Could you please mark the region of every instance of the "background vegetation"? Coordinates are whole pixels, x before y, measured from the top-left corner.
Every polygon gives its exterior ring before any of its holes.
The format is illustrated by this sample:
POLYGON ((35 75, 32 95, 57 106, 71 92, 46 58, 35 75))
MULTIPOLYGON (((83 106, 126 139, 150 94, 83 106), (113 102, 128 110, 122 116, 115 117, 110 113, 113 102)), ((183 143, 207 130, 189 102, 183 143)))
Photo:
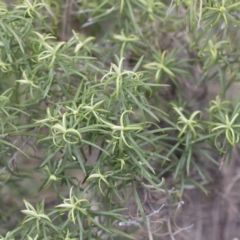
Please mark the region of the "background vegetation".
MULTIPOLYGON (((240 236, 239 230, 229 231, 229 220, 237 225, 239 220, 234 214, 239 212, 239 200, 230 205, 229 201, 239 180, 238 165, 234 160, 237 156, 237 148, 240 132, 240 102, 238 98, 239 80, 239 16, 240 2, 232 0, 192 0, 188 1, 122 0, 91 1, 79 0, 25 0, 6 3, 0 0, 0 80, 0 151, 1 155, 0 168, 0 239, 66 239, 221 239, 231 239, 240 236), (204 210, 196 210, 202 202, 214 202, 214 193, 222 197, 214 217, 220 221, 210 226, 201 216, 190 214, 191 202, 196 213, 202 214, 204 210), (233 207, 234 211, 222 218, 220 209, 225 210, 233 207), (180 213, 181 208, 184 214, 189 214, 190 223, 180 213), (235 168, 231 171, 225 166, 230 163, 235 168), (212 231, 206 231, 207 224, 212 231), (202 198, 196 199, 196 194, 202 198)), ((217 209, 208 204, 210 211, 217 209)), ((234 199, 240 199, 237 194, 234 199)))

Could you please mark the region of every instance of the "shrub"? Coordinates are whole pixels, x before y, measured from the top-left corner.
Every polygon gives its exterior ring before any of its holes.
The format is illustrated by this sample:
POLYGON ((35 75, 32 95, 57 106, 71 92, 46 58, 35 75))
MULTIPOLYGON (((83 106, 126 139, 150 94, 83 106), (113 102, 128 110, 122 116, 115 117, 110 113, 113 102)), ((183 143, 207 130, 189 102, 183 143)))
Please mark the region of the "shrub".
POLYGON ((227 91, 239 81, 238 38, 239 14, 236 10, 240 4, 236 1, 183 1, 177 0, 167 1, 139 0, 83 1, 25 0, 15 5, 0 4, 0 43, 1 93, 0 97, 1 127, 0 139, 1 165, 0 175, 1 183, 1 239, 121 239, 134 239, 134 231, 145 225, 150 233, 149 218, 157 214, 164 208, 164 204, 153 205, 148 197, 151 192, 163 193, 172 203, 181 201, 186 185, 192 185, 207 193, 205 186, 211 179, 208 170, 209 164, 215 164, 217 169, 222 162, 231 160, 232 150, 239 140, 239 100, 227 101, 227 91), (136 218, 132 219, 127 210, 131 198, 136 206, 136 218), (215 99, 206 99, 206 89, 218 86, 215 99), (52 193, 55 199, 52 204, 44 203, 44 195, 52 193), (167 179, 172 179, 171 185, 167 179))

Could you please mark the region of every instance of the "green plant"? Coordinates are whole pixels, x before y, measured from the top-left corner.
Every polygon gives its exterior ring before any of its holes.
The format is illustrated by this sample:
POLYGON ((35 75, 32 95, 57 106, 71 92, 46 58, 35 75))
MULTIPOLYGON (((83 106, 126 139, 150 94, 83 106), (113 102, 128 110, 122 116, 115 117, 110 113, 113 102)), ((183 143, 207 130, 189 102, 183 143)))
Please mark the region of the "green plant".
MULTIPOLYGON (((0 194, 12 187, 25 189, 14 194, 19 202, 32 196, 21 183, 30 178, 36 179, 36 174, 40 174, 43 180, 39 186, 39 193, 48 190, 54 192, 57 202, 54 206, 47 207, 38 199, 36 206, 29 200, 24 201, 25 207, 19 204, 23 210, 16 215, 17 222, 5 229, 0 229, 0 239, 68 239, 134 239, 132 231, 136 231, 140 225, 146 225, 150 240, 151 229, 149 225, 150 217, 160 212, 164 206, 152 206, 147 196, 153 191, 162 192, 173 201, 180 201, 186 185, 190 184, 208 193, 204 185, 211 180, 205 166, 200 160, 200 156, 208 160, 208 164, 220 165, 213 153, 217 153, 225 159, 230 161, 232 149, 239 141, 239 101, 231 103, 222 101, 233 84, 239 81, 239 50, 235 40, 239 23, 238 11, 233 10, 240 4, 234 0, 224 1, 181 1, 129 0, 93 1, 75 0, 73 9, 64 9, 64 1, 36 1, 25 0, 11 7, 1 2, 0 9, 0 64, 1 86, 0 104, 1 124, 0 141, 1 163, 0 177, 1 183, 0 194), (207 101, 198 109, 193 109, 198 100, 196 86, 209 85, 212 81, 220 84, 220 94, 209 105, 207 101), (76 21, 83 26, 81 34, 75 29, 66 41, 62 41, 58 36, 61 21, 76 21), (134 221, 124 213, 128 206, 129 196, 133 196, 139 215, 134 221), (168 174, 172 175, 175 192, 167 188, 165 179, 168 174), (26 167, 28 161, 34 162, 34 158, 37 162, 34 167, 26 167), (152 213, 146 213, 146 203, 152 207, 152 213), (160 43, 165 36, 172 45, 160 43), (69 19, 61 19, 61 10, 67 15, 69 19), (74 170, 78 170, 78 177, 68 174, 74 170), (179 40, 172 33, 180 33, 183 39, 179 40), (123 231, 122 226, 129 226, 128 234, 123 231), (200 69, 200 78, 194 74, 200 69), (140 191, 144 192, 144 201, 140 191), (176 93, 171 96, 171 90, 176 93)), ((6 212, 13 207, 11 203, 0 211, 6 212)), ((4 215, 0 219, 0 224, 7 221, 4 215)), ((0 199, 0 205, 4 207, 4 200, 0 199)))

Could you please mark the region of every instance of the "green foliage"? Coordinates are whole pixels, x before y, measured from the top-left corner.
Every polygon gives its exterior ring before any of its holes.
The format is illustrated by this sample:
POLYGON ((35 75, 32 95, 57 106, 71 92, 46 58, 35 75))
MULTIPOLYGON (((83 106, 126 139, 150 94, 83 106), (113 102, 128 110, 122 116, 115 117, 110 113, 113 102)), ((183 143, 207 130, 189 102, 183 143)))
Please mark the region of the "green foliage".
MULTIPOLYGON (((0 147, 1 157, 0 166, 1 196, 10 188, 23 188, 24 192, 18 191, 16 198, 22 202, 22 197, 28 198, 21 182, 29 178, 36 178, 35 173, 40 174, 43 179, 39 188, 39 193, 49 188, 60 202, 47 209, 42 200, 35 204, 28 200, 23 200, 25 206, 21 205, 22 211, 16 215, 17 223, 6 229, 0 229, 0 239, 121 239, 134 239, 131 233, 126 234, 120 226, 145 224, 151 214, 147 216, 139 190, 139 186, 146 191, 154 190, 169 193, 164 179, 169 173, 174 179, 174 187, 180 191, 172 199, 181 197, 187 183, 206 191, 197 179, 207 183, 210 179, 204 164, 219 164, 217 155, 229 162, 233 148, 238 144, 240 132, 239 99, 232 103, 225 100, 228 92, 232 85, 239 81, 239 57, 238 38, 239 14, 237 1, 193 0, 189 1, 119 0, 93 1, 76 0, 67 19, 61 19, 61 13, 66 11, 64 1, 25 0, 10 7, 0 1, 0 74, 1 78, 0 91, 0 147), (194 109, 199 89, 212 83, 220 86, 219 96, 208 104, 207 99, 198 109, 194 109), (141 217, 139 221, 133 221, 123 214, 128 202, 129 187, 141 217), (74 20, 81 24, 82 29, 74 30, 67 40, 62 40, 59 31, 61 23, 74 20), (18 155, 25 159, 37 159, 38 165, 32 168, 18 162, 18 155), (81 181, 67 174, 68 170, 77 170, 85 177, 81 181), (175 93, 171 96, 169 89, 174 89, 175 93), (195 74, 200 68, 200 76, 195 74)), ((0 225, 7 222, 8 215, 4 216, 13 206, 9 205, 1 209, 0 225)), ((4 199, 0 197, 0 205, 4 207, 4 199)))

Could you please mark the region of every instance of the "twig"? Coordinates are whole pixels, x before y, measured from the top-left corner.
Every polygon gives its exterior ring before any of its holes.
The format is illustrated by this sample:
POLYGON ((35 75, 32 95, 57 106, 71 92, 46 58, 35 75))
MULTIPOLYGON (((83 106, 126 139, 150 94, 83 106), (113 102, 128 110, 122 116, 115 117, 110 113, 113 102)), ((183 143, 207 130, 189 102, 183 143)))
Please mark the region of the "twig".
POLYGON ((171 225, 170 218, 168 218, 167 223, 168 233, 170 236, 171 240, 175 240, 174 235, 172 231, 171 225))
POLYGON ((147 228, 148 236, 149 240, 153 240, 153 238, 150 225, 150 219, 148 218, 146 219, 147 223, 147 228))
MULTIPOLYGON (((126 222, 119 222, 119 226, 129 226, 131 225, 140 226, 140 222, 144 221, 143 220, 143 218, 138 218, 134 220, 129 220, 126 222)), ((154 210, 153 212, 146 216, 146 219, 148 219, 152 216, 160 212, 161 210, 165 205, 163 203, 160 208, 158 210, 154 210)))

